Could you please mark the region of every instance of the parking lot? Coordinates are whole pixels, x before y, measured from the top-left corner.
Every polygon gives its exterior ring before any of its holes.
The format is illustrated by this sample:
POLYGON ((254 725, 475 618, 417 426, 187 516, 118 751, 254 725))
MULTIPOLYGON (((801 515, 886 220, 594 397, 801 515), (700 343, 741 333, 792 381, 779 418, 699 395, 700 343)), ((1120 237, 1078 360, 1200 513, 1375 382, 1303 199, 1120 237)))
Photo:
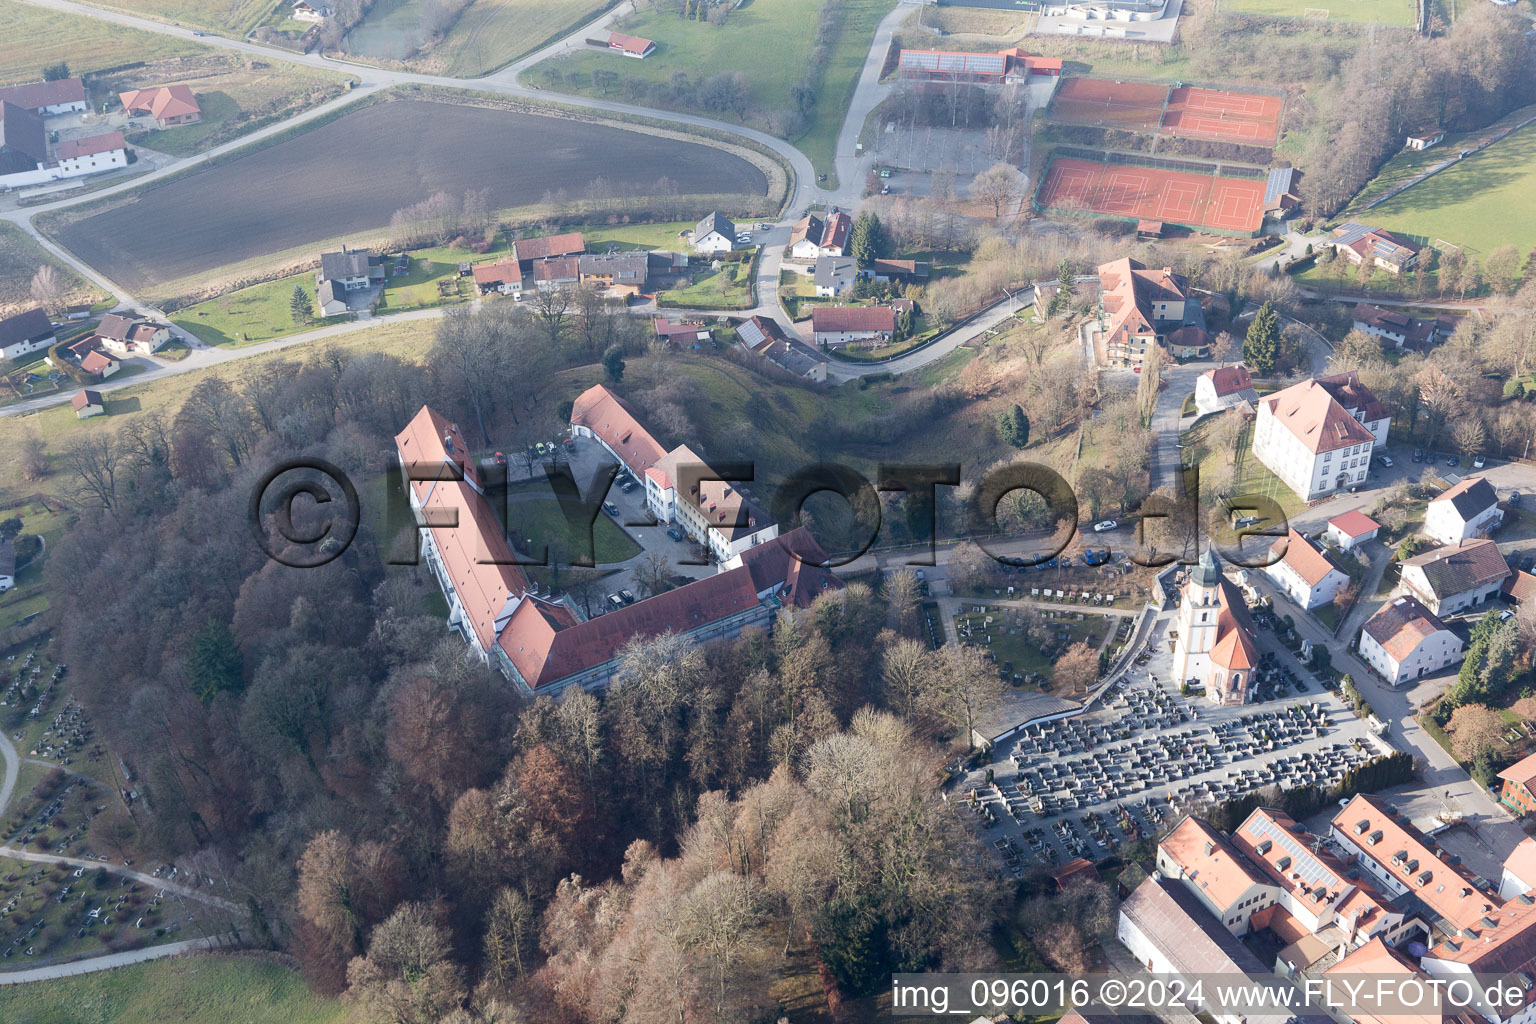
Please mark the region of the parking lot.
POLYGON ((1171 662, 1163 618, 1154 633, 1150 654, 1123 680, 1111 685, 1084 716, 1027 727, 994 748, 991 761, 972 772, 958 787, 961 805, 1014 877, 1079 856, 1095 861, 1111 856, 1122 843, 1139 838, 1156 839, 1184 815, 1269 786, 1334 785, 1350 769, 1391 751, 1333 694, 1301 670, 1288 653, 1266 653, 1268 679, 1264 691, 1279 698, 1242 706, 1217 706, 1198 696, 1184 697, 1170 680, 1171 662))

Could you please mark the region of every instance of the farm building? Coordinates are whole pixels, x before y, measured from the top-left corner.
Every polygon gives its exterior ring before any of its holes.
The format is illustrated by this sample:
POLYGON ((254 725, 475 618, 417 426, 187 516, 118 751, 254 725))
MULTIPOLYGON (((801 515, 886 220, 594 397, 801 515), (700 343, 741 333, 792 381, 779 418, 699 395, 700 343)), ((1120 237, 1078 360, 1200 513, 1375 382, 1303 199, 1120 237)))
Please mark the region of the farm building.
POLYGON ((878 282, 922 282, 928 279, 930 272, 930 264, 921 261, 877 258, 868 267, 861 270, 861 276, 878 282))
POLYGON ((561 256, 578 255, 586 251, 584 236, 579 232, 561 234, 520 240, 512 244, 512 258, 518 262, 525 275, 531 271, 533 261, 561 256))
POLYGON ((14 544, 11 539, 0 540, 0 593, 3 593, 15 587, 16 559, 14 544))
POLYGON ((12 103, 44 117, 52 115, 73 112, 83 112, 87 110, 86 94, 83 79, 77 76, 50 81, 28 83, 0 88, 0 100, 12 103))
POLYGON ((201 119, 200 107, 190 87, 182 84, 127 91, 118 94, 123 107, 129 115, 144 113, 155 119, 161 128, 196 123, 201 119))
POLYGON ((648 254, 643 251, 615 252, 600 254, 583 254, 576 257, 579 284, 619 294, 634 295, 644 290, 648 280, 648 254))
POLYGON ((1430 128, 1421 130, 1407 136, 1404 148, 1411 151, 1421 151, 1432 147, 1442 142, 1445 136, 1444 130, 1439 128, 1430 128))
POLYGON ((653 53, 657 47, 653 40, 614 32, 609 35, 607 43, 609 49, 620 52, 627 57, 642 59, 653 53))
POLYGON ((41 350, 45 350, 56 342, 54 330, 45 311, 40 308, 34 308, 0 320, 0 358, 14 360, 41 350))
POLYGON ((519 263, 514 259, 504 259, 491 263, 474 265, 471 270, 471 275, 480 294, 485 295, 493 293, 510 294, 520 292, 523 278, 523 274, 519 263))
POLYGON ((104 134, 64 141, 56 146, 54 156, 62 176, 69 177, 127 167, 127 144, 122 132, 111 132, 104 134))
POLYGON ((815 344, 825 347, 859 343, 886 342, 892 338, 895 328, 895 313, 888 306, 870 307, 818 307, 812 311, 812 324, 815 344))
POLYGON ((653 330, 658 340, 665 342, 686 346, 691 344, 712 341, 711 329, 696 323, 684 323, 662 317, 653 317, 652 322, 653 330))
POLYGON ((332 15, 332 10, 329 5, 321 4, 312 4, 305 0, 300 0, 292 6, 291 18, 299 21, 316 22, 321 22, 332 15))
POLYGON ((1402 563, 1399 591, 1417 599, 1437 615, 1448 615, 1474 608, 1499 592, 1510 572, 1507 562, 1492 540, 1480 539, 1442 547, 1411 558, 1402 563))
POLYGON ((16 186, 32 184, 48 180, 46 136, 41 117, 27 109, 6 101, 0 101, 0 185, 16 186))
POLYGON ((823 361, 816 359, 790 343, 777 324, 771 319, 755 315, 737 325, 738 339, 752 351, 787 372, 818 382, 825 382, 827 364, 823 361))

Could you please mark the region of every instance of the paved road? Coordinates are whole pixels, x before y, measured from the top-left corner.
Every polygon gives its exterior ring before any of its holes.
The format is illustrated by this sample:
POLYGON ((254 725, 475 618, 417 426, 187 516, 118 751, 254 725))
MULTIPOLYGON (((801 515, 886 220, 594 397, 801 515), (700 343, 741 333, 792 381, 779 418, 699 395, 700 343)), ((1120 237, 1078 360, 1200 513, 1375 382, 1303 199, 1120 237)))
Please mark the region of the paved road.
POLYGON ((859 135, 868 116, 888 95, 894 83, 881 84, 879 80, 894 32, 917 4, 910 0, 902 0, 882 20, 877 27, 835 147, 835 165, 837 177, 837 192, 843 204, 853 208, 862 197, 864 181, 875 158, 873 151, 861 155, 857 149, 859 135))
POLYGON ((0 972, 0 985, 13 985, 92 973, 147 961, 214 949, 233 938, 223 936, 193 939, 48 966, 9 972, 0 972))

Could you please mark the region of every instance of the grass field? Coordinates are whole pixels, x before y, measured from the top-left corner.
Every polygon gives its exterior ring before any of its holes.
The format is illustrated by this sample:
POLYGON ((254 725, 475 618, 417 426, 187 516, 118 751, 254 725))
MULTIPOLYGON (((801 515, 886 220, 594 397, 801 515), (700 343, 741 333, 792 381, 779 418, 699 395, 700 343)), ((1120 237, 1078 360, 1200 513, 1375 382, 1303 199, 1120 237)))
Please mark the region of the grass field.
POLYGON ((1370 222, 1392 230, 1445 240, 1466 246, 1470 254, 1480 257, 1501 246, 1514 243, 1524 254, 1536 236, 1536 204, 1530 200, 1536 192, 1536 125, 1531 125, 1429 178, 1369 211, 1370 222))
MULTIPOLYGON (((742 73, 749 83, 754 112, 747 115, 750 123, 773 130, 767 119, 776 111, 792 109, 791 89, 807 67, 814 44, 812 29, 819 16, 821 0, 758 0, 734 11, 723 27, 679 18, 674 13, 650 12, 631 19, 625 31, 656 41, 657 51, 642 61, 591 50, 541 64, 524 76, 533 82, 584 95, 601 96, 603 91, 593 82, 592 72, 603 69, 619 74, 619 84, 610 91, 615 98, 630 98, 628 82, 664 84, 681 72, 691 84, 724 73, 742 73), (564 81, 555 81, 552 72, 564 74, 564 81), (763 39, 773 39, 773 46, 758 44, 763 39)), ((833 42, 809 126, 792 139, 820 171, 834 176, 833 158, 836 140, 877 23, 893 6, 892 0, 842 0, 842 27, 833 42)), ((739 120, 728 112, 696 110, 686 104, 657 101, 640 93, 634 101, 696 112, 723 120, 739 120)))
POLYGON ((477 0, 460 16, 441 39, 423 47, 424 0, 379 0, 347 40, 352 53, 368 60, 399 61, 421 71, 460 77, 476 77, 487 74, 566 34, 584 22, 592 19, 606 4, 606 0, 477 0))
POLYGON ((663 292, 658 297, 658 305, 673 308, 743 308, 751 305, 750 286, 755 263, 748 261, 724 263, 719 271, 707 271, 695 274, 692 285, 663 292))
POLYGON ((1304 18, 1310 9, 1328 10, 1328 20, 1359 22, 1411 27, 1416 24, 1416 14, 1413 0, 1350 0, 1346 3, 1331 3, 1326 0, 1254 0, 1225 0, 1223 8, 1235 12, 1291 18, 1304 18))
POLYGON ((139 964, 111 971, 44 983, 0 987, 0 1019, 31 1024, 159 1024, 172 1021, 182 1024, 338 1024, 346 1018, 345 1004, 311 995, 295 970, 256 958, 204 956, 139 964))
POLYGON ((314 275, 307 272, 251 286, 186 308, 173 314, 170 320, 210 345, 237 347, 269 340, 343 321, 346 317, 318 318, 312 323, 294 323, 289 305, 295 284, 302 285, 313 305, 315 292, 314 275))
POLYGON ((152 19, 243 36, 270 18, 276 8, 292 6, 275 0, 89 0, 91 6, 123 11, 152 19))
MULTIPOLYGON (((547 545, 550 560, 562 562, 581 555, 585 545, 571 526, 546 483, 517 484, 510 489, 505 518, 506 526, 526 543, 528 556, 535 557, 542 555, 547 545)), ((607 514, 599 514, 593 525, 592 537, 594 557, 598 565, 625 561, 641 552, 641 548, 607 514)))
POLYGON ((0 0, 0 84, 41 79, 41 68, 64 60, 74 74, 84 74, 139 61, 151 61, 167 57, 210 53, 210 48, 160 34, 137 30, 88 17, 51 10, 12 0, 0 0))
POLYGON ((72 302, 95 301, 104 297, 102 293, 78 274, 46 252, 17 226, 10 222, 0 222, 0 312, 15 312, 34 304, 30 294, 30 282, 40 267, 45 263, 54 267, 67 291, 67 301, 72 302))

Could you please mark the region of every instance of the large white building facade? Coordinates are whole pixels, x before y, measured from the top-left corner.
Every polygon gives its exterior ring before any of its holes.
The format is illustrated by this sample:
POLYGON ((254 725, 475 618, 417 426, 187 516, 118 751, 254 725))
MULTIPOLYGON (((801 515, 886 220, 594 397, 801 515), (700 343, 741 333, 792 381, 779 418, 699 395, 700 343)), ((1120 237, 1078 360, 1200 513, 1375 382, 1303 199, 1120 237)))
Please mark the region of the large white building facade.
POLYGON ((1312 500, 1365 483, 1374 447, 1385 444, 1391 420, 1384 408, 1360 381, 1356 371, 1301 382, 1260 400, 1254 432, 1253 455, 1304 500, 1312 500))

